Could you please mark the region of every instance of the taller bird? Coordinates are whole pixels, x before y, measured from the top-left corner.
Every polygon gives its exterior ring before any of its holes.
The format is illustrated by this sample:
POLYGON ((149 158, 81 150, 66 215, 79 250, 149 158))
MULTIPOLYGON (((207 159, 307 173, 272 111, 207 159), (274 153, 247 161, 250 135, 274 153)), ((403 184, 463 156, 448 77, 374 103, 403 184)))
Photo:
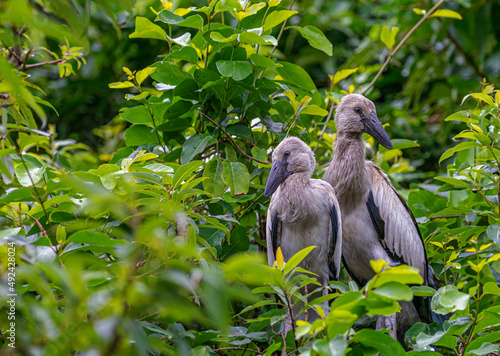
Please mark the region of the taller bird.
MULTIPOLYGON (((375 275, 368 261, 381 259, 393 264, 403 263, 417 268, 424 281, 424 286, 429 284, 429 269, 424 244, 415 219, 407 204, 391 183, 386 174, 372 162, 365 160, 365 148, 362 137, 362 133, 367 133, 376 139, 385 148, 392 149, 392 143, 377 117, 375 105, 370 100, 359 94, 351 94, 344 96, 337 108, 335 116, 337 133, 333 157, 329 166, 326 170, 323 179, 331 184, 337 195, 342 215, 343 227, 343 262, 350 276, 361 286, 375 275)), ((401 302, 402 312, 397 314, 397 338, 404 345, 404 336, 409 327, 418 321, 431 323, 431 313, 427 302, 421 298, 414 298, 413 302, 401 302)))
MULTIPOLYGON (((342 246, 342 239, 340 209, 333 189, 330 184, 321 180, 311 178, 314 171, 316 162, 312 151, 306 144, 296 137, 289 137, 282 141, 276 148, 272 156, 273 164, 264 193, 266 197, 273 195, 268 209, 266 234, 267 244, 268 262, 271 267, 275 260, 277 248, 281 247, 285 261, 290 259, 295 253, 309 246, 316 246, 302 262, 299 266, 318 275, 318 280, 323 286, 327 286, 330 279, 338 279, 340 270, 342 246)), ((317 317, 312 309, 308 316, 310 321, 317 317)), ((315 294, 311 300, 320 296, 315 294)), ((294 314, 302 308, 298 307, 294 314)))

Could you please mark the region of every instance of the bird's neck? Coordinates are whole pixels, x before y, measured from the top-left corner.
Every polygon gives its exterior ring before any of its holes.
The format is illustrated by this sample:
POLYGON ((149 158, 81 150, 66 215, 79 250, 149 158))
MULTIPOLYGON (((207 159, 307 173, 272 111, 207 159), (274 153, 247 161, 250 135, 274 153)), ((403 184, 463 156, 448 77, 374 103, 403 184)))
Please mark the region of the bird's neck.
POLYGON ((354 208, 359 202, 363 202, 370 185, 370 178, 365 165, 365 151, 364 144, 361 133, 339 133, 336 139, 333 157, 323 179, 330 183, 334 189, 340 205, 345 209, 354 208))
POLYGON ((279 204, 278 211, 282 214, 281 219, 291 223, 298 222, 306 219, 308 210, 304 208, 310 199, 310 189, 311 185, 310 180, 310 176, 306 173, 294 173, 287 178, 280 186, 279 190, 280 190, 279 194, 282 199, 279 199, 279 204))

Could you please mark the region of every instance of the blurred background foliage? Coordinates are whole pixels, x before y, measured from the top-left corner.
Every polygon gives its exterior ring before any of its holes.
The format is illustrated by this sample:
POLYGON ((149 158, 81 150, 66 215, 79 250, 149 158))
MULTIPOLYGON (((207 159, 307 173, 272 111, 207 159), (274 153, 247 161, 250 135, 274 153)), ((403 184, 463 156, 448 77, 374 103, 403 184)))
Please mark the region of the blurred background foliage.
MULTIPOLYGON (((7 0, 0 3, 1 80, 0 219, 2 296, 16 290, 16 349, 9 348, 8 318, 0 319, 2 351, 12 354, 49 355, 193 354, 270 354, 283 350, 284 342, 278 333, 290 301, 305 300, 295 285, 312 282, 313 277, 292 275, 300 256, 273 269, 264 266, 266 212, 269 201, 261 195, 269 170, 269 152, 287 133, 303 138, 315 150, 320 176, 331 155, 335 131, 331 114, 344 92, 364 92, 392 50, 434 4, 428 1, 210 1, 111 1, 7 0), (15 246, 15 269, 8 253, 15 246)), ((332 311, 328 314, 323 300, 308 301, 307 306, 326 311, 313 325, 303 321, 286 339, 287 351, 306 355, 365 354, 403 355, 406 351, 382 331, 374 331, 364 316, 397 312, 397 301, 428 295, 436 313, 452 315, 444 325, 418 323, 407 333, 409 354, 485 355, 498 353, 500 310, 498 306, 500 267, 499 92, 494 88, 500 76, 500 5, 495 1, 445 1, 439 9, 451 10, 426 19, 399 49, 367 95, 376 103, 378 115, 394 143, 394 150, 381 149, 367 136, 367 156, 381 166, 408 201, 420 224, 431 264, 444 285, 439 291, 407 285, 420 283, 413 270, 372 265, 386 283, 359 289, 343 271, 342 280, 331 284, 332 311)))

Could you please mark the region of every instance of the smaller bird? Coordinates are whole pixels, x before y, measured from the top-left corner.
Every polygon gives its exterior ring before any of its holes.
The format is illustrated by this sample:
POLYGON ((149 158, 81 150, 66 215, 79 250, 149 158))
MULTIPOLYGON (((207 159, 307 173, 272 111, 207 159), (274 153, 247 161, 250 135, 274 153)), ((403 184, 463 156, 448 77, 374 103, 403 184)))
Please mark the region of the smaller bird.
MULTIPOLYGON (((298 266, 316 274, 319 282, 325 287, 332 278, 338 280, 340 270, 342 246, 342 238, 340 209, 333 189, 329 183, 321 180, 312 178, 316 163, 313 152, 306 144, 296 137, 290 137, 283 140, 276 148, 272 156, 273 165, 265 188, 264 197, 273 195, 268 209, 266 234, 268 261, 270 266, 274 264, 277 248, 281 248, 285 261, 289 260, 297 252, 309 246, 316 246, 298 266)), ((312 321, 318 317, 315 311, 311 309, 308 313, 307 320, 312 321)), ((301 308, 297 306, 294 310, 294 318, 301 308)), ((320 297, 321 295, 312 295, 311 300, 320 297)), ((309 293, 317 287, 310 286, 309 293)), ((328 293, 324 289, 323 296, 328 293)), ((303 314, 297 317, 303 319, 303 314)))

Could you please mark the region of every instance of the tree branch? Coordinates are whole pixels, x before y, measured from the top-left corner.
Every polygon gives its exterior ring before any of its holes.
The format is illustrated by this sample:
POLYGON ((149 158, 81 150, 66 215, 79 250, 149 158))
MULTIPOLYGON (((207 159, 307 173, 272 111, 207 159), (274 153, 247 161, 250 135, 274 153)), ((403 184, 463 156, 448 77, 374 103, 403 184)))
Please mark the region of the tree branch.
POLYGON ((230 135, 230 134, 226 132, 223 128, 212 119, 202 112, 200 110, 201 115, 203 116, 210 121, 220 129, 229 139, 238 151, 243 155, 249 159, 262 164, 267 164, 265 165, 272 164, 269 162, 265 162, 252 157, 247 154, 242 150, 239 147, 230 135))
POLYGON ((384 63, 374 78, 367 87, 362 93, 363 95, 373 86, 387 66, 392 58, 415 30, 444 2, 444 0, 440 0, 417 22, 403 38, 389 55, 384 63))
POLYGON ((67 60, 64 58, 60 58, 60 59, 42 62, 32 64, 23 66, 20 66, 19 70, 23 71, 28 70, 34 68, 40 67, 46 65, 59 64, 64 62, 67 60))

